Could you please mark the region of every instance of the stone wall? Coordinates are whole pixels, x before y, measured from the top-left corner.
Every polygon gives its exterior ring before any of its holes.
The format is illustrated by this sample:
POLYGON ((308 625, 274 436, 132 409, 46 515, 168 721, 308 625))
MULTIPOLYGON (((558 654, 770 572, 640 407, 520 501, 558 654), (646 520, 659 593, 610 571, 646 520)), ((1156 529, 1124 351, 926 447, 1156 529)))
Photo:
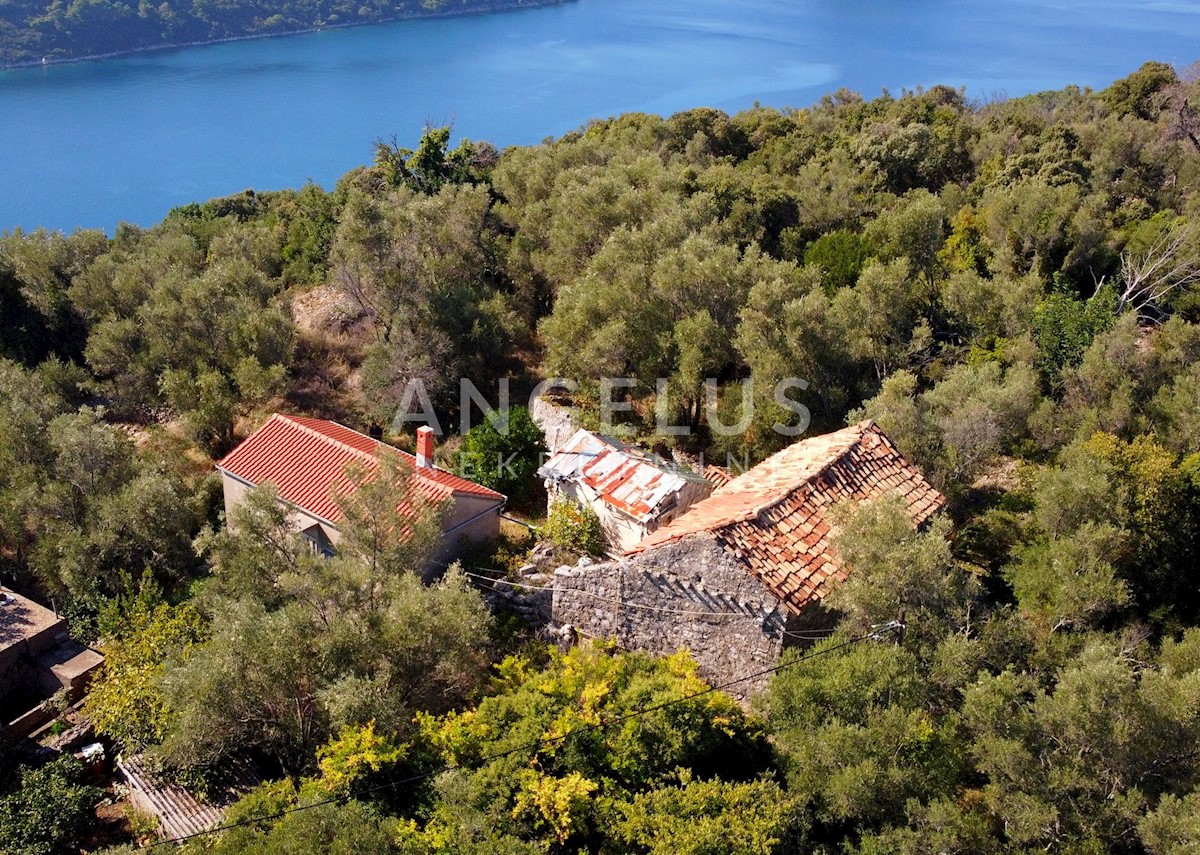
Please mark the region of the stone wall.
POLYGON ((500 579, 489 582, 479 581, 486 600, 492 607, 511 612, 537 630, 544 631, 552 626, 552 591, 553 577, 545 573, 532 572, 516 581, 500 579))
POLYGON ((471 575, 472 580, 492 608, 515 614, 548 640, 558 640, 552 633, 552 604, 553 568, 562 562, 556 559, 554 547, 551 543, 544 541, 534 547, 529 554, 529 562, 518 570, 509 578, 486 578, 478 574, 471 575))
POLYGON ((578 428, 573 418, 571 409, 557 405, 543 397, 539 397, 533 400, 530 410, 531 418, 544 434, 546 447, 551 455, 557 452, 574 434, 578 428))
MULTIPOLYGON (((586 637, 615 639, 621 647, 665 655, 687 648, 699 662, 702 676, 715 685, 751 675, 776 665, 782 649, 787 615, 773 596, 725 552, 711 535, 700 534, 626 558, 600 564, 560 568, 555 572, 552 612, 555 625, 569 625, 586 637)), ((760 677, 730 686, 729 693, 742 699, 764 688, 768 677, 760 677)))

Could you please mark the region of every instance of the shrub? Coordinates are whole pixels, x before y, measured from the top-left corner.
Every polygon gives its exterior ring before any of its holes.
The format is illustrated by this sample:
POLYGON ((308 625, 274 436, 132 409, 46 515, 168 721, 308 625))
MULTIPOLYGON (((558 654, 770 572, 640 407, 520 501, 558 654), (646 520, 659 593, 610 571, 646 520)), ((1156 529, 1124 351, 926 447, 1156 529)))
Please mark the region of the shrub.
POLYGON ((1106 287, 1099 290, 1089 300, 1082 300, 1071 294, 1060 291, 1049 295, 1038 304, 1033 317, 1033 330, 1038 349, 1036 365, 1049 388, 1055 391, 1061 384, 1061 375, 1065 368, 1079 364, 1087 348, 1098 334, 1112 327, 1115 320, 1114 295, 1111 289, 1106 287))
POLYGON ((507 430, 503 432, 497 428, 497 419, 488 417, 481 423, 471 428, 464 438, 459 455, 459 473, 506 495, 517 505, 526 505, 535 498, 538 485, 536 472, 546 451, 541 432, 524 407, 513 407, 509 412, 507 430))
POLYGON ((579 504, 569 499, 559 497, 552 502, 543 532, 558 548, 576 555, 602 556, 605 551, 605 540, 598 516, 591 508, 579 504))
POLYGON ((104 795, 103 790, 85 783, 83 766, 72 757, 61 757, 41 767, 20 769, 18 783, 12 791, 0 797, 0 843, 6 847, 3 851, 33 855, 59 855, 79 851, 79 843, 94 821, 93 808, 104 795))

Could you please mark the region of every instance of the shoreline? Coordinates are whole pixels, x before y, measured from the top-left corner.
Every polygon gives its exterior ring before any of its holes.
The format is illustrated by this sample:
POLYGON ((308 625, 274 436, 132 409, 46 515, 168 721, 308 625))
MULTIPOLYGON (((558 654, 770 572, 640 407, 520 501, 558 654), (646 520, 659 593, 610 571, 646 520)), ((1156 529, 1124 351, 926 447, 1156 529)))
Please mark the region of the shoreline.
POLYGON ((74 57, 47 58, 0 65, 0 72, 14 71, 83 62, 135 56, 148 53, 202 46, 305 34, 344 29, 374 26, 405 21, 461 17, 511 12, 566 4, 576 0, 519 0, 511 4, 499 3, 494 0, 485 0, 479 7, 460 11, 420 13, 411 13, 374 21, 342 23, 274 32, 239 35, 196 41, 155 45, 97 54, 74 57))

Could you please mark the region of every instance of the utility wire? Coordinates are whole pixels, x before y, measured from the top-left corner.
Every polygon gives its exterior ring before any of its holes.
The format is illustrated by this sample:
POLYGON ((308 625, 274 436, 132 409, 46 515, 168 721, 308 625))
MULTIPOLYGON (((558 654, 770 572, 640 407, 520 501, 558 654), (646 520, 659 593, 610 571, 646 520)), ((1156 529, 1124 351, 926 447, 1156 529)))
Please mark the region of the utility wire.
POLYGON ((241 820, 173 839, 154 842, 139 849, 150 849, 172 844, 178 845, 192 839, 281 818, 290 814, 346 801, 366 794, 417 782, 448 772, 480 767, 511 755, 561 742, 577 734, 600 729, 644 716, 739 684, 775 673, 866 640, 877 640, 885 633, 903 631, 903 624, 897 620, 873 628, 870 632, 759 671, 723 683, 710 686, 688 695, 659 703, 606 719, 602 715, 599 723, 582 725, 558 735, 535 740, 464 763, 448 764, 433 770, 352 793, 292 807, 273 814, 241 820))
MULTIPOLYGON (((477 578, 482 578, 495 582, 499 582, 512 586, 538 590, 555 590, 554 586, 539 586, 521 582, 515 582, 507 578, 473 574, 468 571, 476 570, 484 574, 491 572, 497 572, 488 568, 478 567, 463 568, 460 563, 460 569, 468 575, 473 575, 477 578)), ((743 602, 738 595, 723 591, 703 587, 691 589, 710 596, 738 602, 743 602)), ((446 569, 453 565, 443 564, 446 569)), ((680 586, 688 584, 680 581, 680 586)), ((650 573, 646 575, 654 576, 656 574, 650 573)))
MULTIPOLYGON (((626 607, 636 608, 664 613, 691 616, 726 617, 748 617, 751 612, 763 610, 752 604, 748 604, 746 611, 698 611, 680 610, 640 604, 629 601, 622 601, 578 589, 568 589, 573 594, 581 594, 596 600, 626 607)), ((489 576, 472 572, 460 566, 459 571, 469 577, 496 584, 503 584, 510 587, 533 591, 553 592, 559 589, 553 586, 538 585, 521 582, 516 582, 500 577, 489 576)), ((700 593, 706 593, 718 598, 737 600, 735 596, 724 592, 704 590, 700 593)), ((486 568, 474 568, 482 570, 486 568)))
MULTIPOLYGON (((724 612, 712 611, 682 610, 637 603, 627 600, 619 600, 579 589, 569 589, 571 594, 578 594, 608 604, 674 615, 694 617, 754 617, 754 606, 748 606, 746 611, 730 611, 724 612)), ((552 592, 559 590, 552 586, 543 586, 513 581, 500 577, 487 576, 460 567, 459 571, 466 576, 494 584, 503 584, 510 587, 533 591, 552 592)), ((821 630, 795 631, 782 628, 778 630, 782 635, 804 641, 816 641, 831 637, 836 630, 821 630)), ((732 595, 715 591, 709 592, 715 596, 735 599, 732 595)))
MULTIPOLYGON (((472 566, 468 568, 460 563, 432 562, 442 570, 448 570, 457 565, 457 570, 467 576, 495 584, 501 584, 526 590, 552 592, 557 590, 554 586, 538 585, 526 582, 515 582, 502 576, 486 575, 495 571, 489 568, 472 566)), ((746 616, 746 612, 711 612, 683 611, 646 606, 641 606, 628 602, 622 602, 575 589, 570 589, 576 593, 582 593, 597 599, 614 604, 644 608, 676 614, 714 616, 746 616)), ((726 592, 705 589, 700 592, 719 598, 741 602, 737 596, 726 592)))
MULTIPOLYGON (((696 611, 680 610, 634 603, 629 601, 622 601, 578 589, 570 589, 570 594, 580 594, 596 600, 622 606, 664 613, 691 616, 724 617, 749 617, 749 611, 754 607, 748 607, 747 611, 696 611)), ((507 579, 485 576, 465 570, 460 570, 464 575, 493 583, 498 583, 521 589, 536 591, 554 592, 556 588, 552 586, 542 586, 509 581, 507 579)))
MULTIPOLYGON (((666 614, 697 617, 753 617, 752 612, 761 612, 761 608, 748 603, 745 611, 716 611, 682 610, 653 606, 615 599, 579 589, 568 589, 574 594, 580 594, 594 600, 622 607, 627 607, 666 614)), ((502 576, 487 575, 492 570, 482 567, 466 567, 459 563, 457 569, 465 576, 495 585, 500 584, 524 590, 554 593, 558 588, 551 586, 513 581, 502 576)), ((803 640, 819 640, 830 637, 834 630, 795 631, 780 629, 783 635, 803 640)), ((699 592, 716 598, 742 602, 737 596, 726 592, 706 589, 699 592)), ((454 564, 443 562, 433 562, 442 569, 449 570, 454 564)))
POLYGON ((836 629, 823 630, 795 631, 784 629, 780 631, 785 636, 801 640, 816 641, 827 639, 831 637, 836 633, 836 629))
MULTIPOLYGON (((724 612, 712 611, 682 610, 641 604, 627 600, 619 600, 578 589, 569 589, 571 594, 579 594, 601 602, 619 606, 683 616, 718 617, 753 617, 754 607, 749 605, 746 611, 730 611, 724 612)), ((460 572, 469 577, 494 584, 501 584, 525 590, 548 592, 559 590, 552 586, 543 586, 509 580, 502 577, 494 577, 480 574, 460 567, 460 572)), ((784 636, 807 641, 822 640, 832 636, 836 630, 817 630, 799 631, 779 629, 784 636)), ((716 591, 704 591, 718 597, 736 599, 733 595, 716 591)))

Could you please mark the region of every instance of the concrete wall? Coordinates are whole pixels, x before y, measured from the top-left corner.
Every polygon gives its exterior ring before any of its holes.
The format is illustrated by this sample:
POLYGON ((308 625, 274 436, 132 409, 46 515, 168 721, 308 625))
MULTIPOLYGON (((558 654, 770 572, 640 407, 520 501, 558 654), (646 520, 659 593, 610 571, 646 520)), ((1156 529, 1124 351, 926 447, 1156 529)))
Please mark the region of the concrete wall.
POLYGON ((233 509, 245 503, 246 497, 251 488, 223 471, 221 472, 223 492, 224 506, 227 519, 227 523, 233 509))
POLYGON ((582 506, 590 507, 597 515, 603 533, 612 555, 618 555, 633 547, 649 533, 650 529, 610 505, 584 483, 572 480, 556 483, 546 482, 548 497, 548 505, 552 505, 556 498, 563 497, 569 499, 582 506))
POLYGON ((453 508, 443 524, 443 528, 446 534, 442 550, 438 554, 439 560, 450 561, 459 557, 466 548, 473 544, 487 541, 498 537, 500 528, 500 513, 503 506, 496 503, 494 499, 472 496, 460 496, 455 499, 453 508))
POLYGON ((713 488, 709 482, 687 480, 677 495, 675 506, 656 520, 643 523, 612 506, 582 481, 569 480, 556 483, 545 482, 548 495, 548 506, 559 496, 564 496, 583 506, 588 506, 596 513, 612 555, 619 555, 631 549, 649 534, 685 513, 691 505, 711 495, 713 488))
POLYGON ((0 608, 5 610, 0 615, 0 698, 4 697, 16 684, 15 674, 21 667, 59 644, 68 634, 67 622, 45 607, 6 588, 0 589, 9 599, 0 608))
MULTIPOLYGON (((298 532, 319 531, 330 545, 336 546, 342 536, 337 528, 321 520, 317 517, 299 508, 289 506, 289 523, 298 532)), ((222 472, 222 482, 225 512, 228 523, 232 510, 245 502, 246 498, 252 487, 222 472)))
POLYGON ((14 688, 21 688, 31 705, 7 723, 8 729, 14 737, 28 736, 58 716, 58 712, 51 708, 43 708, 42 703, 61 690, 65 690, 68 701, 75 703, 83 697, 90 682, 103 666, 104 656, 68 638, 59 638, 55 647, 43 651, 35 657, 27 656, 0 677, 0 698, 14 688))
POLYGON ((579 504, 588 506, 596 513, 611 555, 618 556, 631 549, 657 527, 656 525, 643 523, 615 508, 584 484, 570 481, 558 485, 559 491, 579 504))
MULTIPOLYGON (((571 625, 588 637, 615 639, 620 646, 666 656, 686 647, 699 662, 701 675, 713 685, 741 678, 776 665, 782 649, 787 613, 761 583, 730 558, 711 535, 699 534, 628 558, 595 565, 558 569, 554 578, 553 623, 571 625)), ((732 685, 728 692, 741 699, 766 687, 767 676, 732 685)))
POLYGON ((463 526, 467 523, 489 509, 493 511, 489 516, 497 526, 490 536, 498 533, 498 515, 500 508, 495 499, 482 496, 463 495, 455 498, 451 509, 443 523, 443 529, 447 531, 453 530, 474 532, 478 531, 482 534, 485 529, 477 529, 475 524, 463 526))

